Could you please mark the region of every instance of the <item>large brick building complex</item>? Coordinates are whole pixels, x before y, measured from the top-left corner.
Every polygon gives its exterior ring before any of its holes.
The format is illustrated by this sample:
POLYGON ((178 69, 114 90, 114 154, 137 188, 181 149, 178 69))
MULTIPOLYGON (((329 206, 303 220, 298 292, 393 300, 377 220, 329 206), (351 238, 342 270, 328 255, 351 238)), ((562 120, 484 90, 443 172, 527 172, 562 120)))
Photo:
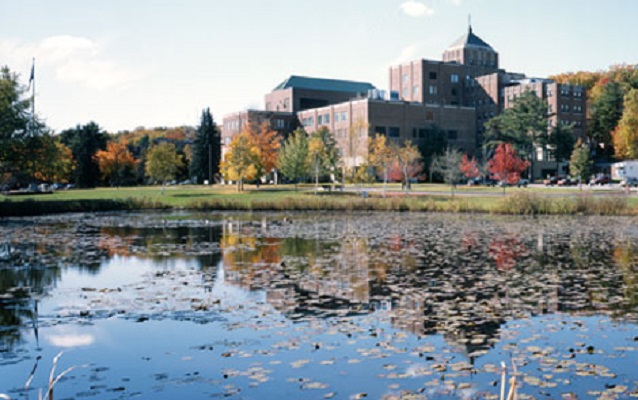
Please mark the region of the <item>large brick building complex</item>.
MULTIPOLYGON (((487 43, 473 32, 470 25, 467 32, 445 50, 441 61, 421 59, 389 67, 388 90, 378 90, 370 83, 291 76, 265 96, 265 110, 231 114, 225 117, 223 133, 225 143, 240 130, 241 121, 268 121, 283 133, 291 132, 299 125, 309 133, 321 126, 328 127, 342 146, 348 131, 356 127, 366 126, 361 142, 361 153, 365 154, 367 138, 377 133, 386 135, 389 139, 397 141, 409 140, 427 146, 427 136, 424 132, 435 125, 446 133, 450 145, 472 155, 482 145, 487 121, 513 105, 516 98, 526 91, 532 91, 548 103, 548 131, 558 124, 573 125, 575 137, 584 137, 586 132, 586 95, 584 87, 558 84, 548 79, 530 78, 521 73, 508 72, 499 67, 499 54, 487 43)), ((557 165, 550 154, 538 151, 533 175, 538 178, 550 169, 557 170, 557 165)))

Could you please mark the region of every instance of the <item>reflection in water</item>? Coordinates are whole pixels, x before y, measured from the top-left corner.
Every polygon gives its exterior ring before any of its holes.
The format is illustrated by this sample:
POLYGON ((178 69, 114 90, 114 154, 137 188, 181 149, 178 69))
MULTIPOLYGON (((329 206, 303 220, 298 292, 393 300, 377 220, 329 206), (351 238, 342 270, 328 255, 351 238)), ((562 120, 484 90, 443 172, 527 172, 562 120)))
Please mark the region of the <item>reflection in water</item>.
POLYGON ((300 215, 292 220, 269 214, 256 218, 220 217, 210 221, 199 220, 188 224, 146 223, 135 224, 121 218, 107 222, 28 225, 7 226, 2 232, 0 241, 15 238, 12 243, 22 254, 20 258, 0 266, 0 331, 3 353, 20 343, 20 327, 37 326, 37 301, 56 288, 62 269, 71 268, 98 276, 105 261, 115 257, 139 257, 152 260, 159 265, 169 257, 197 259, 205 292, 212 292, 220 259, 226 283, 250 291, 263 291, 267 302, 293 321, 384 312, 395 327, 420 335, 442 334, 450 344, 474 358, 484 353, 498 341, 502 325, 513 319, 559 312, 586 314, 603 313, 616 317, 631 318, 638 303, 637 286, 638 242, 632 233, 612 224, 606 229, 603 223, 597 230, 585 230, 577 220, 531 225, 526 221, 451 220, 441 216, 391 216, 390 215, 326 217, 300 215))

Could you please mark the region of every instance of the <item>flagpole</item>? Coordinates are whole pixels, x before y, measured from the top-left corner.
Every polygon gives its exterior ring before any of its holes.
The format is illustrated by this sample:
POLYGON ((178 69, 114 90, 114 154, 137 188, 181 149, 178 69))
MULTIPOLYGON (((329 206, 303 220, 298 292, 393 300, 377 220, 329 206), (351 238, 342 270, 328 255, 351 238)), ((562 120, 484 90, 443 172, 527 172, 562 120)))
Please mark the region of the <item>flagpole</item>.
POLYGON ((31 78, 32 82, 32 124, 31 122, 32 128, 32 134, 34 133, 35 129, 35 79, 35 75, 34 71, 35 67, 35 57, 33 57, 32 62, 31 78))

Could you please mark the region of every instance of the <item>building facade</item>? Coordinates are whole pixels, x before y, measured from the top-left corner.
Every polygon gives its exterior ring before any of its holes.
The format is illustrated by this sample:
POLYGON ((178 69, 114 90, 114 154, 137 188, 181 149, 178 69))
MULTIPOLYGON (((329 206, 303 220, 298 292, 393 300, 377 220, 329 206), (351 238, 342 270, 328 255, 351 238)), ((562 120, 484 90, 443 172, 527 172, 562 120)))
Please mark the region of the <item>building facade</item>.
MULTIPOLYGON (((421 145, 427 145, 427 135, 423 132, 436 126, 447 133, 448 145, 473 155, 484 143, 485 123, 512 106, 523 92, 532 91, 548 105, 548 133, 559 125, 572 125, 574 136, 584 138, 586 134, 586 92, 584 87, 559 84, 548 79, 528 78, 522 73, 507 72, 499 67, 499 53, 473 32, 471 27, 444 51, 441 60, 422 59, 388 67, 388 92, 378 90, 370 83, 342 80, 291 76, 265 95, 265 111, 249 111, 229 115, 224 118, 223 141, 225 145, 250 120, 269 120, 273 127, 286 135, 300 125, 311 132, 325 125, 334 135, 340 146, 347 146, 346 139, 353 129, 358 129, 362 135, 358 145, 362 154, 367 147, 367 138, 377 133, 386 135, 390 140, 401 141, 410 140, 421 145)), ((538 151, 533 176, 538 178, 551 168, 557 168, 550 152, 538 151)))

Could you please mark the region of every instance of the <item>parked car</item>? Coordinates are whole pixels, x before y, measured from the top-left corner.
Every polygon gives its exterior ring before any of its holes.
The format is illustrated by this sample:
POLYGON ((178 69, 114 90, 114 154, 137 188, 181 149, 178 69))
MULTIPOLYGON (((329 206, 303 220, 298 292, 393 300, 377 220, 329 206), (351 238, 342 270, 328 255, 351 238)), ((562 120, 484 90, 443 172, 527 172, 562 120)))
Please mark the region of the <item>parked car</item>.
POLYGON ((75 184, 70 183, 66 185, 65 189, 69 190, 71 189, 75 189, 76 185, 75 187, 75 184))
POLYGON ((523 187, 527 187, 529 183, 529 180, 527 179, 521 178, 523 179, 519 179, 519 180, 516 184, 516 186, 520 188, 523 187))
POLYGON ((61 190, 65 188, 65 186, 63 184, 59 183, 53 183, 50 187, 51 190, 61 190))
POLYGON ((629 177, 624 179, 620 182, 620 186, 623 187, 638 187, 638 178, 633 177, 629 177))
POLYGON ((545 186, 553 186, 557 184, 558 183, 558 179, 556 176, 552 176, 547 179, 546 178, 543 182, 545 186))
POLYGON ((577 180, 575 180, 569 177, 565 177, 565 178, 558 180, 557 185, 560 186, 572 186, 577 184, 578 183, 577 180))
POLYGON ((609 182, 611 181, 609 176, 605 175, 601 176, 600 176, 590 181, 589 184, 590 186, 597 185, 603 185, 611 183, 609 182))

